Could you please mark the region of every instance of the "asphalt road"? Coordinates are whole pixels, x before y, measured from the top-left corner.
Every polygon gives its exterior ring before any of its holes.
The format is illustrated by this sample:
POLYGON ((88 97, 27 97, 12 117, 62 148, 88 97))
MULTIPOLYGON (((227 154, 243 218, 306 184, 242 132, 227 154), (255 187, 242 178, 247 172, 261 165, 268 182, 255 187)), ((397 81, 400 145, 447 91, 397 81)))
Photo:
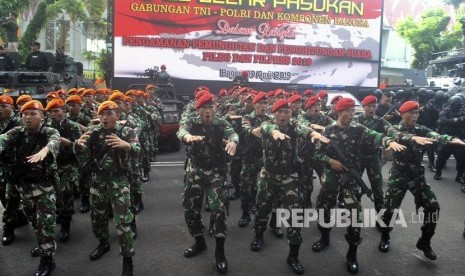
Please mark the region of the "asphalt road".
MULTIPOLYGON (((364 228, 362 232, 363 242, 359 247, 358 259, 360 267, 359 275, 463 275, 465 269, 464 260, 465 240, 462 236, 465 216, 465 194, 460 192, 460 184, 454 182, 455 172, 455 161, 451 160, 443 174, 443 180, 438 182, 432 179, 433 173, 427 172, 426 177, 436 193, 441 206, 440 217, 436 234, 433 238, 432 246, 438 256, 438 261, 429 261, 414 247, 420 235, 420 224, 411 221, 414 210, 413 196, 408 192, 401 207, 408 224, 407 228, 396 227, 391 235, 391 250, 387 253, 378 252, 377 246, 381 236, 375 228, 364 228)), ((151 180, 144 185, 144 196, 145 210, 137 217, 139 236, 135 242, 136 254, 134 258, 134 275, 213 275, 217 274, 214 264, 214 254, 215 240, 207 236, 208 250, 191 259, 183 258, 183 251, 193 243, 185 225, 181 200, 183 189, 183 168, 184 150, 177 153, 162 153, 152 168, 151 180)), ((270 231, 266 231, 264 248, 259 252, 251 252, 250 245, 253 235, 250 225, 243 229, 236 225, 241 214, 239 201, 231 201, 231 215, 227 218, 228 234, 226 245, 226 253, 229 263, 229 275, 294 275, 285 263, 288 249, 285 239, 276 239, 270 231)), ((118 255, 119 247, 113 223, 111 223, 111 251, 97 261, 89 261, 89 255, 98 242, 92 234, 89 214, 76 213, 73 217, 70 242, 63 244, 59 243, 55 258, 57 266, 52 275, 121 275, 122 261, 118 255)), ((331 245, 321 253, 312 253, 311 246, 320 237, 314 221, 308 228, 303 229, 304 242, 300 251, 300 259, 304 266, 307 275, 346 275, 345 260, 347 244, 344 238, 345 228, 334 228, 331 233, 331 245)), ((16 229, 16 240, 11 246, 5 247, 0 246, 0 275, 32 275, 37 268, 39 259, 30 257, 29 251, 34 247, 35 239, 30 225, 16 229)), ((372 203, 365 197, 362 202, 364 208, 373 208, 372 203)), ((390 163, 384 167, 384 177, 386 180, 390 163)), ((316 183, 313 197, 314 201, 320 186, 316 183)), ((208 213, 204 212, 204 222, 208 225, 208 213)), ((77 211, 81 202, 77 200, 75 206, 77 211)), ((58 238, 59 225, 56 229, 58 238)))

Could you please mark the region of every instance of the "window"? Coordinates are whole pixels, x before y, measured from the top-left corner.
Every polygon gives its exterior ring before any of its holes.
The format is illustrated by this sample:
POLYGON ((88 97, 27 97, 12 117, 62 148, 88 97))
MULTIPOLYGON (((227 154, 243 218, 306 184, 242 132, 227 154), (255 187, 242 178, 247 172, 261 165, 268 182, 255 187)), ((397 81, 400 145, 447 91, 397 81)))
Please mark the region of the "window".
POLYGON ((66 52, 70 52, 70 21, 64 20, 57 20, 49 23, 46 28, 45 32, 46 40, 45 50, 50 50, 54 51, 60 46, 64 46, 66 52))

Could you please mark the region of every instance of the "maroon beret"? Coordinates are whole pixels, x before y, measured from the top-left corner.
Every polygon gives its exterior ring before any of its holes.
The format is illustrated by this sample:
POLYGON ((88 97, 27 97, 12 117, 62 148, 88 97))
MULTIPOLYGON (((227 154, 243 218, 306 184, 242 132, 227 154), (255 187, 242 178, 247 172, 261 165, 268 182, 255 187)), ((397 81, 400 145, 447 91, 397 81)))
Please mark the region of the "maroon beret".
POLYGON ((292 103, 296 102, 297 101, 301 101, 302 99, 302 97, 300 95, 296 94, 294 95, 289 98, 289 102, 292 103))
POLYGON ((377 97, 373 95, 369 95, 365 97, 362 101, 362 106, 365 106, 371 104, 377 103, 377 97))
POLYGON ((419 109, 419 103, 415 101, 406 101, 400 106, 399 111, 400 113, 404 113, 415 109, 419 109))
POLYGON ((347 109, 355 106, 355 101, 353 99, 349 98, 342 98, 337 102, 336 107, 336 112, 340 112, 345 110, 347 109))
POLYGON ((270 91, 267 93, 268 97, 274 97, 274 95, 275 91, 270 91))
POLYGON ((279 88, 275 90, 274 95, 275 97, 279 97, 278 96, 285 93, 285 90, 281 88, 279 88))
POLYGON ((238 95, 243 95, 241 94, 246 93, 250 92, 250 88, 246 87, 244 87, 240 89, 238 93, 240 94, 238 95))
POLYGON ((253 104, 255 104, 262 100, 266 100, 267 94, 263 93, 265 92, 261 92, 257 94, 253 100, 253 104))
POLYGON ((227 92, 228 91, 224 88, 223 88, 219 90, 219 95, 218 93, 219 97, 224 96, 227 92))
POLYGON ((281 108, 290 108, 288 100, 282 99, 281 99, 277 101, 274 105, 272 109, 272 113, 273 113, 280 109, 281 108))
POLYGON ((206 93, 197 99, 196 103, 195 108, 198 109, 204 105, 210 104, 214 104, 215 98, 215 96, 214 95, 210 93, 206 93))
POLYGON ((324 90, 323 90, 319 92, 318 95, 320 98, 320 99, 328 96, 327 92, 324 90))
POLYGON ((315 104, 322 101, 321 100, 318 96, 319 95, 315 95, 311 97, 307 100, 305 107, 307 109, 308 109, 314 105, 315 104))
POLYGON ((251 100, 252 102, 253 100, 255 96, 256 95, 250 94, 246 96, 245 101, 251 100))
POLYGON ((310 96, 314 95, 314 90, 310 89, 306 89, 308 90, 305 90, 303 95, 306 96, 310 96))
POLYGON ((336 96, 332 98, 330 103, 332 104, 336 104, 341 98, 342 100, 342 96, 338 95, 336 95, 336 96))

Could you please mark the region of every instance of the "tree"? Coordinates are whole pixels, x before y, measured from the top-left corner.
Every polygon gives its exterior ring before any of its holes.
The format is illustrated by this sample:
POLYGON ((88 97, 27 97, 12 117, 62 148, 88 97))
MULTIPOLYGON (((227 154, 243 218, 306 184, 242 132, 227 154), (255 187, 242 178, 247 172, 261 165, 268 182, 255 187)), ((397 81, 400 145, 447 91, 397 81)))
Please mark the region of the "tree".
POLYGON ((446 4, 453 5, 456 11, 459 8, 462 3, 465 3, 465 0, 444 0, 442 1, 446 4))
MULTIPOLYGON (((31 1, 29 0, 10 0, 8 1, 0 1, 0 16, 1 20, 2 20, 8 16, 11 11, 15 11, 19 14, 27 7, 29 6, 31 1)), ((3 37, 3 30, 1 30, 0 33, 0 37, 3 37)))
POLYGON ((425 11, 418 23, 410 16, 398 22, 396 29, 400 36, 407 40, 407 41, 412 47, 415 50, 414 59, 411 66, 416 69, 425 69, 432 57, 432 53, 436 52, 445 51, 461 47, 462 33, 461 23, 455 23, 451 30, 447 30, 450 18, 443 9, 430 9, 425 11))

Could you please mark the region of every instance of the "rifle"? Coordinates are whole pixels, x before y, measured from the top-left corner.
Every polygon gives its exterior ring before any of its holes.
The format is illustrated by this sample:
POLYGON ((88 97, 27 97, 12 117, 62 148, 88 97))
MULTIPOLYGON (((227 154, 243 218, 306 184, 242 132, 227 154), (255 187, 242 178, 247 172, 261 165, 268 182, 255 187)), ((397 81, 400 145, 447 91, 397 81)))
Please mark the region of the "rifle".
POLYGON ((408 182, 408 188, 412 193, 414 196, 416 212, 418 215, 418 211, 421 206, 421 189, 426 182, 424 172, 424 166, 421 166, 419 170, 417 171, 416 172, 416 178, 408 182))
POLYGON ((31 164, 27 163, 25 160, 26 157, 31 155, 34 149, 38 142, 39 138, 46 123, 46 118, 37 132, 33 137, 30 142, 25 149, 19 156, 18 160, 17 161, 18 163, 14 167, 12 171, 14 172, 9 178, 9 182, 12 184, 16 184, 20 178, 26 176, 27 172, 31 170, 32 168, 32 171, 37 171, 36 167, 31 167, 31 164))
MULTIPOLYGON (((82 166, 79 167, 79 174, 82 178, 87 175, 93 171, 101 171, 102 169, 99 163, 100 161, 104 156, 107 152, 108 146, 107 142, 105 142, 102 147, 101 149, 94 157, 90 156, 88 160, 84 162, 82 166)), ((125 128, 128 123, 129 120, 127 120, 129 113, 126 117, 126 122, 116 134, 117 136, 121 135, 122 130, 125 128)))
POLYGON ((333 155, 335 155, 335 159, 342 163, 348 170, 347 172, 343 174, 339 180, 340 184, 344 184, 353 179, 355 180, 357 185, 360 187, 361 191, 360 198, 365 193, 372 202, 374 201, 372 191, 367 186, 363 180, 358 168, 352 161, 347 158, 344 153, 336 142, 331 142, 326 149, 327 152, 333 155))
POLYGON ((385 119, 386 116, 389 115, 395 111, 396 116, 398 113, 396 109, 396 106, 392 106, 394 107, 391 107, 385 115, 384 114, 382 118, 385 119))

